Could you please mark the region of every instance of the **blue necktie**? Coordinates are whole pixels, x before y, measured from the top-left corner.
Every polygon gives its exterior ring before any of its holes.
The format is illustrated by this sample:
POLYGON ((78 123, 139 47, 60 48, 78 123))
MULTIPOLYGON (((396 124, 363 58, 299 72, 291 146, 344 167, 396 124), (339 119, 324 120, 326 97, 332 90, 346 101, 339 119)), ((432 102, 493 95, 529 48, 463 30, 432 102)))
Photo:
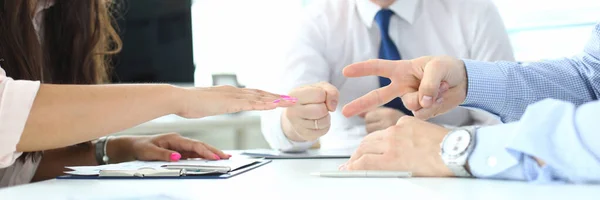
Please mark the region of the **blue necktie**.
MULTIPOLYGON (((382 9, 375 15, 375 20, 378 25, 380 29, 381 35, 381 41, 378 58, 382 59, 391 60, 400 60, 401 58, 399 52, 397 48, 391 39, 388 33, 389 29, 390 20, 394 12, 388 9, 382 9)), ((396 98, 383 106, 387 107, 392 108, 399 110, 408 115, 412 116, 412 112, 407 109, 403 104, 400 98, 396 98)), ((383 87, 388 85, 391 83, 390 79, 383 77, 379 77, 380 86, 383 87)))

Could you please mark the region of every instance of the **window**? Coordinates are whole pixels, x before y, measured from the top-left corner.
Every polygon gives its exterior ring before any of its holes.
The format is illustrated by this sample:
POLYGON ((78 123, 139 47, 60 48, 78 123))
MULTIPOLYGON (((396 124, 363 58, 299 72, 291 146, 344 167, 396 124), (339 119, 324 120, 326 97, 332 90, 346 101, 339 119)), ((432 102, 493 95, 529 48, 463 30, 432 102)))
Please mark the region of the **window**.
POLYGON ((195 81, 197 86, 212 86, 212 74, 219 73, 236 73, 240 84, 255 88, 269 88, 267 84, 273 84, 270 77, 265 73, 275 71, 280 68, 277 59, 281 59, 281 45, 291 22, 298 17, 305 0, 230 0, 226 1, 214 0, 196 0, 192 6, 192 17, 194 40, 194 61, 196 65, 195 81))
POLYGON ((507 28, 515 53, 517 60, 522 61, 534 61, 538 60, 571 56, 581 52, 585 44, 590 36, 594 26, 598 21, 598 12, 600 9, 600 1, 596 0, 580 0, 558 1, 536 0, 494 0, 501 14, 507 28))

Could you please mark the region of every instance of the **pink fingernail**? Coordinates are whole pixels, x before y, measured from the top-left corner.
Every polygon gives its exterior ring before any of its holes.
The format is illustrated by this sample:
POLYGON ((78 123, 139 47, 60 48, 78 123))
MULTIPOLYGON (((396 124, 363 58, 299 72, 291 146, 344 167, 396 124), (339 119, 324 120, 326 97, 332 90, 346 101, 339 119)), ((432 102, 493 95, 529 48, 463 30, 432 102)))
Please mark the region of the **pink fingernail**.
POLYGON ((282 99, 289 101, 297 101, 298 99, 297 98, 289 97, 285 97, 282 99))
POLYGON ((274 103, 278 103, 282 101, 279 99, 277 99, 272 102, 274 103))
POLYGON ((214 154, 214 156, 213 156, 215 160, 220 160, 221 159, 218 155, 214 154))
POLYGON ((280 97, 285 99, 286 98, 293 98, 291 96, 285 95, 280 95, 280 97))
POLYGON ((228 158, 231 158, 232 156, 233 155, 227 154, 228 158))
POLYGON ((170 157, 171 161, 176 161, 180 160, 181 156, 181 154, 176 152, 175 153, 171 153, 170 157))

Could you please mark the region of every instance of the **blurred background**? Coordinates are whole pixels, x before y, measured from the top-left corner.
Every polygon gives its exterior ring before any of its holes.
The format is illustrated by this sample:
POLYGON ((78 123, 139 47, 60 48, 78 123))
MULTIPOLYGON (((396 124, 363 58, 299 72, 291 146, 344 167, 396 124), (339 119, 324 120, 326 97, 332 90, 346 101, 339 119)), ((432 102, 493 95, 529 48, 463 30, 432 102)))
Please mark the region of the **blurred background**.
MULTIPOLYGON (((160 82, 191 86, 233 85, 268 90, 277 84, 275 77, 265 76, 264 73, 278 73, 281 67, 276 65, 282 57, 281 47, 286 44, 285 37, 295 24, 305 6, 319 0, 125 0, 119 22, 124 43, 123 52, 115 59, 114 82, 130 83, 135 82, 160 82)), ((517 60, 525 62, 569 56, 579 53, 588 39, 593 27, 599 20, 600 0, 571 0, 567 1, 529 0, 494 0, 507 27, 517 60)), ((269 148, 260 132, 259 115, 255 111, 195 120, 186 120, 173 116, 166 116, 117 134, 146 134, 176 131, 188 136, 202 140, 219 148, 230 149, 269 148)))

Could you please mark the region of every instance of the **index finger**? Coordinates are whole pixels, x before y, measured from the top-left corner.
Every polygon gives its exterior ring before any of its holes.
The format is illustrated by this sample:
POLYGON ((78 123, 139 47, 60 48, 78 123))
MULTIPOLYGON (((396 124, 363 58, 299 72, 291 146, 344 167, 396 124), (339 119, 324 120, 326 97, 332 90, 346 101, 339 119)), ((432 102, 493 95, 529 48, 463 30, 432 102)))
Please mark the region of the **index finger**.
POLYGON ((359 98, 352 101, 344 106, 342 110, 342 114, 347 117, 351 117, 356 115, 376 108, 394 99, 396 96, 392 86, 395 83, 392 84, 384 87, 376 89, 359 98))
POLYGON ((411 61, 407 60, 397 60, 393 61, 391 60, 373 59, 369 60, 348 65, 343 70, 344 76, 349 77, 358 77, 374 75, 381 76, 389 78, 393 75, 397 68, 402 68, 410 66, 411 61))

